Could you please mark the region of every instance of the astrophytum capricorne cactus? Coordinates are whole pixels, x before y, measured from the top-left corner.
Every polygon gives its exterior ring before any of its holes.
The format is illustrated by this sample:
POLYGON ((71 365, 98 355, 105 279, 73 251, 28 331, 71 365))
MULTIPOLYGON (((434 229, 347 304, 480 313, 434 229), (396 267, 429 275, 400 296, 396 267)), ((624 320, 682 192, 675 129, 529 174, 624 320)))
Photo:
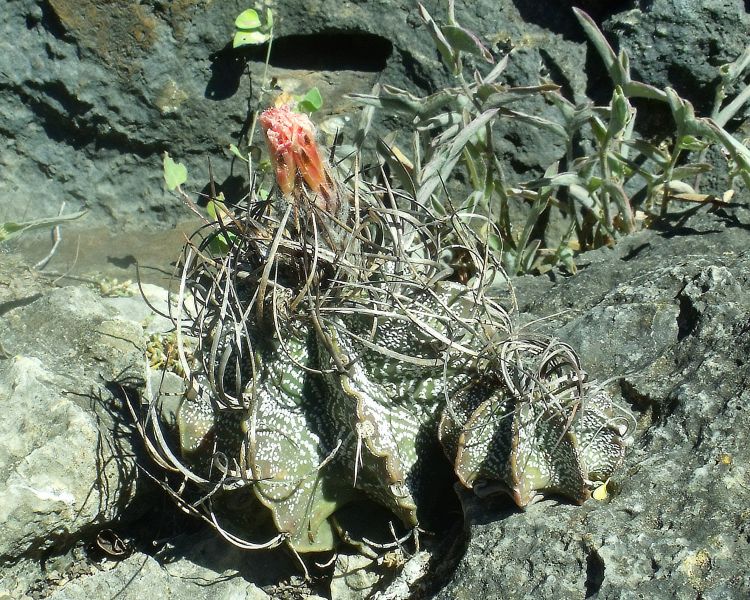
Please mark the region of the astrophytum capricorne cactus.
POLYGON ((522 507, 550 493, 583 503, 596 483, 606 481, 623 458, 630 416, 587 379, 573 350, 560 342, 515 333, 509 313, 486 296, 486 262, 456 229, 457 219, 436 216, 401 192, 358 181, 346 186, 324 160, 309 118, 279 106, 260 115, 277 187, 267 199, 252 191, 247 206, 223 213, 208 235, 194 240, 185 248, 177 321, 188 390, 171 410, 160 396, 153 398, 143 428, 162 466, 174 472, 173 492, 182 503, 202 513, 233 542, 246 547, 265 547, 284 542, 297 552, 329 550, 342 540, 356 543, 344 514, 370 522, 379 510, 397 518, 406 533, 419 527, 437 463, 448 459, 460 483, 481 495, 504 490, 522 507), (446 267, 445 251, 463 245, 464 255, 476 257, 468 284, 446 267), (266 515, 273 527, 270 539, 250 541, 266 515), (212 244, 219 235, 224 243, 219 253, 212 244))

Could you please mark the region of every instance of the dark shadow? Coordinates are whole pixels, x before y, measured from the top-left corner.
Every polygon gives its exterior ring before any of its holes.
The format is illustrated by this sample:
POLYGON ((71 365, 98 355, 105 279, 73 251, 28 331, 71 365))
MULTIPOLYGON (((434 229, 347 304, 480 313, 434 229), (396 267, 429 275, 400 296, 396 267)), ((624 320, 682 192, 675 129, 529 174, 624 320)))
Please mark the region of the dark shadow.
POLYGON ((0 317, 6 313, 17 308, 23 307, 31 304, 43 296, 40 292, 29 296, 0 303, 0 317))
MULTIPOLYGON (((727 227, 741 229, 748 231, 750 231, 750 223, 741 222, 736 215, 728 212, 723 207, 716 210, 714 214, 724 222, 727 227)), ((742 205, 735 205, 734 208, 739 209, 741 208, 746 210, 748 206, 742 205)))
MULTIPOLYGON (((248 186, 246 178, 239 175, 231 175, 221 182, 214 182, 214 190, 217 196, 222 193, 228 205, 235 205, 239 204, 248 192, 248 186)), ((211 183, 207 182, 199 193, 195 203, 202 207, 205 207, 212 194, 211 183)))
MULTIPOLYGON (((566 39, 577 41, 585 41, 585 35, 578 23, 572 10, 572 6, 579 3, 572 3, 566 0, 558 2, 541 2, 537 0, 512 0, 525 23, 531 23, 553 32, 561 35, 566 39)), ((587 8, 581 7, 588 12, 587 8)))
POLYGON ((560 93, 566 98, 571 99, 575 97, 573 89, 570 81, 564 72, 559 68, 558 60, 543 48, 539 47, 539 54, 553 82, 561 87, 560 93))
POLYGON ((204 94, 207 99, 216 100, 224 100, 234 95, 239 88, 240 80, 245 70, 248 56, 239 49, 234 49, 230 42, 220 50, 208 56, 211 62, 211 76, 207 84, 204 94))
POLYGON ((541 2, 537 0, 512 0, 525 22, 538 25, 557 34, 561 34, 564 38, 576 41, 584 41, 586 38, 571 8, 577 7, 589 14, 599 25, 607 18, 616 13, 633 7, 634 3, 632 0, 613 0, 609 2, 602 2, 598 0, 563 0, 559 2, 541 2))
MULTIPOLYGON (((598 105, 608 105, 611 101, 614 85, 604 64, 601 57, 595 48, 589 43, 586 37, 586 56, 585 63, 583 68, 586 75, 586 84, 585 95, 598 105)), ((618 52, 618 47, 609 40, 615 51, 618 52)))
MULTIPOLYGON (((274 39, 270 59, 270 65, 277 68, 322 71, 335 71, 348 70, 366 72, 379 72, 385 69, 387 62, 393 51, 393 45, 388 39, 374 34, 346 32, 332 32, 306 35, 290 35, 274 39)), ((267 53, 267 44, 262 46, 242 48, 249 61, 264 61, 267 53)))
POLYGON ((695 332, 701 320, 701 314, 695 307, 692 300, 687 296, 679 293, 679 313, 677 319, 678 331, 677 340, 681 341, 695 332))
POLYGON ((662 232, 661 237, 667 239, 686 236, 703 236, 721 233, 721 229, 700 230, 687 226, 673 226, 661 227, 656 225, 651 228, 662 232))
POLYGON ((596 596, 600 590, 604 580, 605 563, 595 548, 587 549, 586 563, 585 598, 592 598, 596 596))
MULTIPOLYGON (((332 32, 315 34, 282 36, 273 40, 269 63, 272 67, 295 70, 332 71, 350 70, 364 72, 379 72, 384 70, 393 51, 393 45, 388 39, 374 34, 345 32, 332 32)), ((268 53, 268 44, 253 46, 247 46, 236 49, 229 43, 220 50, 210 55, 211 65, 211 76, 207 84, 204 94, 206 98, 214 100, 223 100, 232 96, 238 91, 241 78, 249 62, 264 63, 268 53)))
MULTIPOLYGON (((689 209, 676 212, 669 212, 656 218, 649 228, 659 232, 660 236, 666 239, 693 235, 697 236, 710 235, 722 232, 716 219, 701 220, 700 217, 708 215, 713 216, 719 208, 714 205, 705 203, 696 204, 689 209)), ((722 218, 727 218, 729 215, 723 213, 722 218)), ((739 223, 738 227, 747 227, 739 223)))
POLYGON ((49 540, 53 543, 39 557, 43 567, 46 562, 69 551, 76 544, 82 541, 85 545, 88 559, 93 561, 102 558, 117 560, 125 558, 134 551, 132 524, 144 514, 151 515, 153 488, 138 477, 136 463, 139 459, 139 448, 136 444, 134 425, 123 415, 124 403, 129 396, 133 401, 137 396, 136 388, 141 384, 133 376, 123 375, 123 384, 107 383, 87 393, 63 392, 79 404, 85 405, 96 422, 98 431, 96 446, 96 480, 90 482, 89 492, 78 510, 77 518, 86 509, 87 513, 99 515, 72 532, 54 534, 49 540), (108 544, 104 539, 118 543, 108 544), (96 503, 95 509, 91 508, 91 503, 96 503))
POLYGON ((621 259, 622 261, 627 262, 639 256, 646 249, 651 247, 651 243, 643 243, 633 248, 625 255, 621 259))
POLYGON ((421 459, 420 465, 428 465, 430 476, 425 478, 424 470, 420 468, 414 469, 407 479, 409 485, 413 492, 418 508, 418 517, 422 528, 430 532, 434 539, 440 539, 457 525, 463 525, 462 513, 458 498, 453 489, 456 478, 452 465, 448 460, 442 447, 436 440, 434 423, 424 423, 417 432, 415 451, 421 459))
POLYGON ((599 25, 608 18, 616 13, 640 7, 643 10, 643 0, 639 3, 634 0, 613 0, 609 2, 603 2, 600 0, 568 0, 565 4, 579 8, 588 13, 599 25))
MULTIPOLYGON (((42 13, 40 23, 42 27, 54 37, 60 40, 70 43, 74 42, 74 37, 67 32, 60 19, 49 2, 46 1, 41 3, 41 11, 42 13)), ((27 17, 27 26, 34 26, 33 18, 31 21, 27 17)))
MULTIPOLYGON (((708 82, 697 78, 693 72, 694 67, 673 63, 666 69, 666 77, 670 87, 674 88, 681 98, 688 99, 693 105, 698 116, 707 116, 711 114, 716 90, 721 81, 718 75, 708 82)), ((633 79, 644 81, 637 68, 632 68, 633 79)), ((695 49, 696 55, 708 55, 709 50, 699 47, 695 49)), ((714 54, 719 54, 718 49, 714 54)))
MULTIPOLYGON (((671 415, 676 411, 680 404, 677 395, 673 392, 669 392, 664 395, 660 394, 656 397, 649 394, 642 394, 631 381, 624 378, 620 380, 620 391, 623 397, 630 405, 633 408, 642 414, 650 412, 652 424, 664 424, 671 415)), ((655 429, 650 426, 642 435, 641 447, 648 447, 653 438, 655 429)))
POLYGON ((125 147, 131 153, 150 160, 165 149, 160 142, 149 142, 130 137, 124 132, 109 128, 104 134, 92 112, 93 105, 79 98, 58 81, 28 81, 25 89, 19 90, 18 96, 25 106, 35 114, 47 137, 56 142, 69 146, 76 151, 91 147, 96 150, 105 149, 112 149, 122 152, 125 147))
POLYGON ((705 210, 706 206, 700 203, 694 207, 678 213, 668 213, 655 219, 650 229, 660 232, 661 237, 667 239, 677 237, 693 235, 700 236, 722 233, 719 228, 698 229, 687 224, 689 220, 699 212, 705 210))
POLYGON ((122 257, 115 257, 107 256, 107 262, 119 268, 123 269, 127 269, 137 263, 137 260, 134 255, 130 254, 122 257))

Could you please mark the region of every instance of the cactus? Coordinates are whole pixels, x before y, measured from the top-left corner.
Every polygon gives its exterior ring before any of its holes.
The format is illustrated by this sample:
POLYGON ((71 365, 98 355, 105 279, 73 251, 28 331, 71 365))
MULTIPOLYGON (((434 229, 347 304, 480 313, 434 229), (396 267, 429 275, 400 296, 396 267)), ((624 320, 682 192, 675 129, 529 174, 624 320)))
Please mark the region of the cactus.
POLYGON ((220 212, 207 233, 199 232, 184 251, 177 322, 177 345, 189 335, 194 341, 193 359, 182 363, 187 389, 176 408, 166 410, 163 396, 151 396, 142 429, 159 464, 173 474, 167 483, 181 505, 204 516, 230 540, 249 549, 285 543, 298 553, 333 549, 341 540, 358 542, 341 517, 343 508, 360 509, 363 521, 381 513, 366 508, 375 504, 397 519, 408 533, 421 525, 430 480, 443 451, 461 484, 483 495, 504 490, 521 508, 547 494, 558 494, 581 503, 598 483, 607 480, 623 459, 632 416, 587 378, 573 350, 560 342, 517 332, 511 314, 489 297, 489 283, 497 266, 454 215, 434 215, 405 193, 362 181, 345 184, 323 157, 311 120, 284 107, 268 109, 260 118, 278 186, 264 199, 253 190, 246 209, 220 212), (248 541, 261 516, 269 516, 274 534, 267 540, 248 541), (225 251, 215 252, 211 243, 219 235, 225 242, 225 251), (461 276, 451 257, 462 256, 461 276))

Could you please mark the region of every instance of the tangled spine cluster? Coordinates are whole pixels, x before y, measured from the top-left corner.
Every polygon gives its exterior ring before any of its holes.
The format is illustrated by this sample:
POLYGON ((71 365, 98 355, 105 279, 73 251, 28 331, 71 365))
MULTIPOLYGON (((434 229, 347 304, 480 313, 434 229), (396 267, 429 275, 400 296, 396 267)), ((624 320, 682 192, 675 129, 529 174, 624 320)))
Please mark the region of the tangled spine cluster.
POLYGON ((216 219, 184 249, 176 326, 181 349, 187 337, 195 340, 194 361, 181 350, 187 390, 171 409, 162 395, 146 399, 142 430, 178 502, 208 519, 232 542, 251 549, 286 543, 296 552, 329 551, 341 540, 368 546, 366 538, 355 539, 350 516, 371 522, 374 504, 384 509, 383 526, 394 516, 409 534, 422 522, 437 461, 447 458, 460 482, 480 494, 506 491, 521 508, 547 494, 558 494, 583 503, 597 483, 607 480, 623 459, 631 417, 602 390, 588 381, 572 348, 558 341, 516 333, 509 313, 488 296, 488 283, 499 270, 485 245, 457 213, 440 217, 402 192, 356 178, 346 185, 323 159, 309 118, 284 107, 268 109, 260 118, 278 185, 269 197, 260 199, 254 189, 242 210, 218 210, 216 219), (263 515, 273 531, 267 541, 249 541, 250 531, 263 531, 263 515))

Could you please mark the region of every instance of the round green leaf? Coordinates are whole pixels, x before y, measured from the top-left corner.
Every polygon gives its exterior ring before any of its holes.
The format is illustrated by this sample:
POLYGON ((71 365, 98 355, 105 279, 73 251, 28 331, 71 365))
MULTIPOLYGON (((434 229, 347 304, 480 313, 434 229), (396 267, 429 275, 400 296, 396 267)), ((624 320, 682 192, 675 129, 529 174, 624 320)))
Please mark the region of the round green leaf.
POLYGON ((169 155, 167 152, 164 153, 163 168, 164 177, 168 190, 173 190, 187 181, 187 169, 184 164, 175 162, 169 155))
POLYGON ((302 112, 314 112, 322 108, 323 100, 319 90, 317 87, 312 87, 298 102, 298 109, 302 112))
POLYGON ((261 26, 261 22, 257 12, 252 9, 248 9, 239 14, 235 21, 235 26, 239 29, 249 30, 258 28, 261 26))

